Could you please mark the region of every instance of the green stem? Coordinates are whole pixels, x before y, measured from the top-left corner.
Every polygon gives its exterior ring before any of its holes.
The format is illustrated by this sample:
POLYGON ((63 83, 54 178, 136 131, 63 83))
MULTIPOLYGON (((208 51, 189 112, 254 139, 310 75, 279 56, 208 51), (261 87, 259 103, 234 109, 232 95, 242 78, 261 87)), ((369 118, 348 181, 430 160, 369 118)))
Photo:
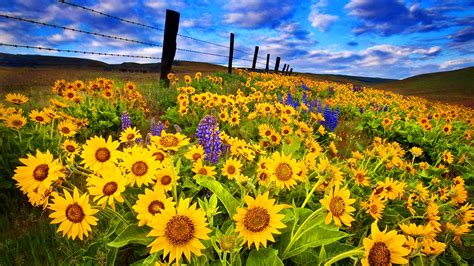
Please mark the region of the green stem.
POLYGON ((415 219, 421 219, 426 217, 422 216, 411 216, 413 217, 408 217, 404 219, 399 222, 398 223, 398 224, 402 224, 404 222, 408 220, 415 219))
POLYGON ((321 177, 319 177, 319 180, 315 183, 310 191, 307 195, 302 205, 301 204, 301 208, 304 208, 311 197, 314 193, 314 192, 319 186, 323 181, 323 178, 321 177))
POLYGON ((358 248, 340 254, 334 257, 325 263, 324 266, 328 266, 332 265, 336 262, 349 257, 354 256, 364 255, 364 251, 362 248, 358 248))

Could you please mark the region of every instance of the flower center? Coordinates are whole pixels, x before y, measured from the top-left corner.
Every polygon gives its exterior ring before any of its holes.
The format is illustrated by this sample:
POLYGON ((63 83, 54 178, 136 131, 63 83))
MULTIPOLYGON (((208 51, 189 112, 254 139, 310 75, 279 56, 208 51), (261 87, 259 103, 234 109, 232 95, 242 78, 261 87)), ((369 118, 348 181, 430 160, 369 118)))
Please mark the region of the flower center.
POLYGON ((146 163, 142 161, 137 161, 139 162, 135 162, 132 166, 132 172, 137 176, 142 176, 146 174, 148 170, 148 167, 146 163))
POLYGON ((268 176, 265 172, 262 172, 259 176, 258 174, 258 178, 262 181, 263 181, 267 180, 268 176))
POLYGON ((149 214, 150 212, 153 216, 154 215, 158 213, 161 213, 161 209, 164 209, 165 207, 163 203, 157 200, 154 200, 149 204, 148 208, 149 214))
POLYGON ((73 98, 74 96, 74 94, 70 92, 70 93, 67 94, 68 99, 69 98, 73 98))
POLYGON ((136 136, 132 133, 131 133, 127 135, 127 140, 132 141, 130 140, 134 140, 132 139, 136 136))
POLYGON ((62 127, 61 129, 62 133, 67 134, 71 133, 70 132, 70 129, 67 127, 62 127))
POLYGON ((378 206, 376 204, 372 204, 371 206, 370 204, 370 212, 373 214, 377 214, 378 212, 378 206))
POLYGON ((291 179, 292 175, 292 170, 291 166, 287 163, 279 163, 276 168, 275 173, 276 176, 278 180, 285 181, 287 181, 291 179))
POLYGON ((41 116, 36 116, 35 119, 36 121, 43 122, 44 120, 45 119, 41 116))
POLYGON ((270 216, 267 210, 261 207, 255 207, 248 209, 243 222, 246 229, 252 232, 260 232, 264 230, 269 224, 270 220, 270 216))
POLYGON ((104 195, 109 196, 113 194, 117 191, 118 187, 118 184, 116 182, 112 181, 107 183, 106 183, 103 188, 103 191, 104 195))
POLYGON ((49 168, 47 164, 42 164, 40 165, 39 165, 34 169, 33 174, 34 179, 41 182, 42 181, 48 177, 48 174, 49 168))
POLYGON ((368 260, 370 265, 379 265, 383 266, 386 265, 390 265, 391 259, 391 253, 385 243, 381 242, 375 242, 370 251, 368 256, 368 260))
POLYGON ((227 167, 227 172, 232 175, 233 174, 237 171, 236 170, 234 166, 232 165, 231 165, 227 167))
POLYGON ((103 147, 98 149, 97 150, 95 154, 95 158, 100 162, 105 162, 109 160, 111 156, 110 152, 107 148, 103 147))
POLYGON ((74 146, 72 145, 67 145, 66 148, 67 151, 71 153, 75 151, 76 150, 74 146))
POLYGON ((85 216, 84 212, 82 208, 79 204, 75 203, 67 206, 66 211, 66 218, 70 221, 74 223, 81 223, 85 216))
POLYGON ((207 169, 203 167, 204 168, 201 168, 198 172, 198 174, 205 175, 207 175, 208 174, 207 169))
POLYGON ((179 141, 175 136, 169 135, 166 136, 161 138, 160 140, 160 144, 164 147, 173 147, 178 145, 179 143, 179 141))
POLYGON ((181 215, 176 215, 168 221, 166 225, 165 231, 165 235, 170 242, 174 245, 181 246, 186 244, 194 237, 195 229, 194 225, 192 221, 189 217, 181 215))
POLYGON ((329 208, 333 216, 340 217, 345 211, 345 203, 343 199, 339 196, 336 196, 332 198, 329 204, 329 208))
POLYGON ((161 184, 167 186, 165 185, 169 185, 171 183, 172 179, 169 175, 166 175, 162 177, 161 180, 161 184))
POLYGON ((165 157, 163 153, 161 152, 156 152, 152 155, 155 156, 155 160, 159 161, 163 161, 165 157))
POLYGON ((19 127, 23 125, 23 122, 20 120, 14 120, 12 123, 13 126, 15 127, 19 127))
POLYGON ((192 156, 193 160, 196 161, 200 159, 201 158, 201 154, 199 153, 194 153, 192 156))

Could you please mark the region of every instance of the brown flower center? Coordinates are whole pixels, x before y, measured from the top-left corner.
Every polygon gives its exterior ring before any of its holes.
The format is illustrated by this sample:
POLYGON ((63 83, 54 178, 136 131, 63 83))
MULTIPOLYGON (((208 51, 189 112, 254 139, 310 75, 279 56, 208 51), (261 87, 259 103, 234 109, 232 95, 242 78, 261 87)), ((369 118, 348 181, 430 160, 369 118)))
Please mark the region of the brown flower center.
POLYGON ((104 195, 109 196, 113 194, 117 191, 118 187, 118 184, 116 182, 112 181, 107 183, 106 183, 103 188, 103 191, 104 195))
POLYGON ((66 209, 66 218, 70 221, 74 223, 81 223, 85 216, 84 212, 82 208, 79 204, 75 203, 68 205, 66 209))
POLYGON ((61 132, 65 134, 69 134, 70 133, 70 129, 67 127, 62 127, 61 130, 61 132))
POLYGON ((209 174, 208 173, 207 169, 203 167, 200 169, 199 168, 198 174, 205 175, 209 174))
POLYGON ((267 210, 261 207, 255 207, 248 209, 248 210, 244 218, 243 223, 246 229, 252 232, 260 232, 264 230, 269 224, 270 220, 270 216, 267 210))
POLYGON ((391 259, 391 253, 386 244, 382 242, 375 242, 369 252, 368 259, 370 265, 374 265, 381 266, 390 265, 391 259))
POLYGON ((34 179, 41 182, 42 181, 48 177, 49 167, 47 164, 43 164, 39 165, 34 169, 33 174, 34 179))
POLYGON ((193 154, 192 157, 194 161, 196 161, 200 159, 201 158, 201 154, 196 152, 196 153, 193 154))
POLYGON ((161 210, 165 208, 164 204, 161 201, 155 200, 149 204, 148 209, 149 213, 152 213, 150 214, 154 215, 158 213, 161 213, 161 210))
POLYGON ((72 145, 70 144, 66 146, 66 150, 71 153, 75 151, 77 149, 72 145))
POLYGON ((96 150, 95 155, 96 160, 97 160, 102 163, 108 161, 110 159, 111 155, 110 151, 106 148, 104 147, 102 147, 96 150))
POLYGON ((291 166, 287 163, 279 163, 276 168, 275 173, 276 176, 278 180, 285 181, 287 181, 291 179, 292 177, 292 170, 291 166))
POLYGON ((333 216, 339 217, 343 215, 345 211, 345 203, 343 199, 339 196, 336 196, 332 198, 329 204, 329 208, 333 216))
POLYGON ((69 92, 67 95, 68 98, 73 98, 75 95, 73 93, 69 92))
POLYGON ((160 143, 163 147, 167 148, 168 147, 173 147, 178 146, 179 142, 179 141, 175 136, 171 135, 166 135, 168 136, 165 136, 160 139, 160 143))
POLYGON ((146 174, 148 170, 148 166, 145 162, 141 161, 137 161, 139 162, 135 162, 132 166, 132 171, 134 175, 138 176, 142 176, 146 174))
POLYGON ((227 167, 227 172, 232 175, 233 174, 236 172, 236 168, 232 165, 231 165, 227 167))
POLYGON ((162 177, 161 180, 161 184, 167 186, 165 185, 169 185, 171 183, 172 179, 169 175, 166 175, 162 177))
POLYGON ((136 136, 132 133, 131 133, 127 135, 127 140, 130 141, 136 136))
POLYGON ((163 161, 165 157, 165 155, 161 152, 156 152, 152 155, 155 156, 155 160, 159 161, 163 161))
POLYGON ((168 240, 174 245, 181 246, 187 244, 194 236, 195 231, 195 227, 192 221, 189 217, 181 215, 176 215, 168 221, 166 225, 165 231, 165 235, 168 240))
POLYGON ((259 176, 258 174, 258 178, 262 181, 264 181, 268 179, 268 175, 264 172, 262 172, 259 176))
POLYGON ((20 120, 13 120, 12 125, 15 127, 21 127, 23 124, 24 123, 20 120))
POLYGON ((40 116, 36 116, 35 119, 35 120, 39 122, 43 122, 45 120, 44 117, 40 116))

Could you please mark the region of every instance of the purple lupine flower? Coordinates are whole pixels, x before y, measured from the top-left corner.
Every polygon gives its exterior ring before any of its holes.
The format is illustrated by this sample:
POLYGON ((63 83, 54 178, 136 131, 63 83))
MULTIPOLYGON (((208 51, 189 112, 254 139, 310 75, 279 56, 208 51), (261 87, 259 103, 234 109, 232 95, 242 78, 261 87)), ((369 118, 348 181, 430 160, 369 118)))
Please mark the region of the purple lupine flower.
POLYGON ((153 136, 161 136, 162 131, 166 128, 165 127, 164 124, 160 121, 156 122, 154 119, 151 121, 150 128, 150 134, 153 136))
POLYGON ((360 107, 360 110, 359 110, 362 115, 364 112, 364 108, 362 107, 360 107))
POLYGON ((362 92, 363 90, 362 86, 357 85, 353 85, 353 92, 362 92))
POLYGON ((334 95, 335 93, 334 89, 331 85, 328 89, 329 95, 334 95))
POLYGON ((325 106, 323 113, 323 115, 325 119, 325 121, 321 121, 320 123, 331 131, 334 131, 339 121, 339 108, 332 110, 329 106, 325 106))
POLYGON ((305 91, 306 91, 310 90, 309 89, 303 82, 302 87, 305 91))
POLYGON ((121 116, 121 131, 125 131, 125 129, 126 129, 132 126, 131 125, 130 117, 127 111, 124 111, 121 116))
POLYGON ((201 119, 199 124, 195 135, 198 139, 198 143, 203 147, 206 155, 205 160, 212 163, 217 164, 221 151, 222 147, 222 143, 219 134, 220 134, 218 122, 215 116, 208 115, 201 119))

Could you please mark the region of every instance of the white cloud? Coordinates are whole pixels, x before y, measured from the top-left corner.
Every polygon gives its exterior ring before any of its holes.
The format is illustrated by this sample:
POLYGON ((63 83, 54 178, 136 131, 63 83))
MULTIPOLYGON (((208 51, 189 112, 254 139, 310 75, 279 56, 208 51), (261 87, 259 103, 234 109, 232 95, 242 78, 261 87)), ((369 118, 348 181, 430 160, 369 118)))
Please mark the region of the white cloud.
POLYGON ((326 14, 321 13, 319 9, 327 5, 328 4, 324 1, 319 1, 311 6, 311 11, 308 17, 308 19, 311 23, 312 27, 316 28, 323 32, 329 29, 329 28, 338 18, 337 16, 326 14))
POLYGON ((440 64, 440 69, 445 70, 453 69, 458 68, 472 66, 474 66, 474 57, 470 57, 472 58, 466 58, 453 60, 449 60, 444 62, 440 64))

